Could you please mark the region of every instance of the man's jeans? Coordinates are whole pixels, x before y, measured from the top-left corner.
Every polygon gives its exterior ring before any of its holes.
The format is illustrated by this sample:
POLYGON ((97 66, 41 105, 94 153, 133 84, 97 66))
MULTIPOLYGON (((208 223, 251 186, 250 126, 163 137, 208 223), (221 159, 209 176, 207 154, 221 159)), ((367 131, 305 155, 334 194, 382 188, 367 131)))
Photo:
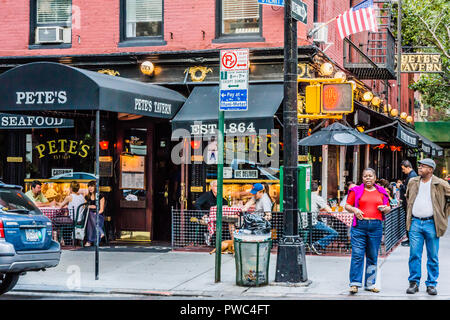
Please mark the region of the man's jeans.
POLYGON ((419 286, 421 277, 421 267, 423 248, 425 242, 427 253, 427 270, 428 276, 425 283, 427 287, 430 286, 436 286, 439 273, 439 263, 438 259, 439 243, 439 239, 436 235, 434 220, 421 220, 413 217, 409 233, 410 248, 409 267, 410 277, 407 279, 411 282, 416 282, 419 286))
MULTIPOLYGON (((325 234, 327 235, 324 237, 317 241, 317 242, 323 250, 324 249, 339 236, 338 232, 332 228, 326 225, 324 222, 319 221, 313 226, 312 227, 312 231, 315 232, 313 231, 319 232, 320 235, 325 234)), ((303 236, 303 242, 308 243, 309 228, 306 229, 300 230, 300 232, 303 236)))
POLYGON ((365 280, 365 289, 373 289, 375 286, 377 271, 377 266, 378 252, 381 244, 382 234, 382 221, 378 220, 357 220, 357 225, 351 228, 351 241, 352 251, 350 271, 350 286, 354 286, 361 287, 364 268, 364 257, 366 257, 365 280))

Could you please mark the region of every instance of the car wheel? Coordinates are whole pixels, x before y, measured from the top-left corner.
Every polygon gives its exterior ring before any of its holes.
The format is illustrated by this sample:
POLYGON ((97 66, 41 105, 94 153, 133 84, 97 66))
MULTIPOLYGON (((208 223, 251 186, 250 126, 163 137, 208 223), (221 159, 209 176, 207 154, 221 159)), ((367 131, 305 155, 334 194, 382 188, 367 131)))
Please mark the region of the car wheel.
POLYGON ((19 273, 8 273, 4 274, 0 274, 0 295, 5 293, 9 291, 17 284, 19 277, 19 273))

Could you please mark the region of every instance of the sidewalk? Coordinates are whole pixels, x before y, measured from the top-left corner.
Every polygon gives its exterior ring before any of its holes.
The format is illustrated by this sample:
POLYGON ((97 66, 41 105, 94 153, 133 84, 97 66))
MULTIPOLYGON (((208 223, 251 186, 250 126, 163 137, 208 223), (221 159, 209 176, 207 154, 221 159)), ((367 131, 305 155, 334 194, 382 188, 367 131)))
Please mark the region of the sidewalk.
MULTIPOLYGON (((171 296, 176 296, 221 299, 251 298, 306 299, 348 299, 348 276, 351 257, 306 256, 308 277, 312 282, 308 287, 280 285, 274 282, 276 267, 276 254, 271 255, 269 285, 262 287, 240 287, 235 284, 235 264, 233 255, 222 255, 221 283, 215 283, 215 254, 188 252, 122 252, 100 252, 99 281, 94 278, 95 262, 94 251, 78 251, 63 251, 59 266, 44 272, 30 272, 21 277, 14 290, 21 291, 72 292, 105 293, 122 293, 171 296)), ((404 292, 408 286, 408 265, 409 247, 398 246, 387 258, 380 258, 377 285, 382 291, 377 294, 361 291, 351 299, 450 299, 450 231, 440 240, 440 274, 438 288, 438 296, 432 297, 427 294, 423 278, 419 293, 414 295, 408 295, 404 292)), ((426 252, 423 254, 423 277, 426 276, 426 252)))

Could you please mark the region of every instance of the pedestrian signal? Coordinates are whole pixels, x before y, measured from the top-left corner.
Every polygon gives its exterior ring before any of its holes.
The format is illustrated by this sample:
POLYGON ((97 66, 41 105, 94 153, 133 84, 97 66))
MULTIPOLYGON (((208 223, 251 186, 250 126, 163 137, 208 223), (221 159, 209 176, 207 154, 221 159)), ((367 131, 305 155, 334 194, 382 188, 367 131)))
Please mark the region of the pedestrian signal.
POLYGON ((328 84, 322 84, 321 101, 321 109, 322 113, 349 113, 353 112, 353 89, 351 83, 330 83, 328 84))

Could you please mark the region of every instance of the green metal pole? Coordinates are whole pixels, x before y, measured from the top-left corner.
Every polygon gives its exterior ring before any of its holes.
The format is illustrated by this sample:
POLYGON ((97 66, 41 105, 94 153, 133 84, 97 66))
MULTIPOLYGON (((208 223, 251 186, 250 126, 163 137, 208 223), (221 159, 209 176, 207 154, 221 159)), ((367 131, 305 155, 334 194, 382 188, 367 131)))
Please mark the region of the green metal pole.
POLYGON ((217 201, 216 224, 216 240, 215 273, 215 282, 220 282, 221 276, 221 253, 222 231, 222 220, 223 178, 224 149, 224 111, 219 111, 218 141, 218 158, 217 181, 217 201))

